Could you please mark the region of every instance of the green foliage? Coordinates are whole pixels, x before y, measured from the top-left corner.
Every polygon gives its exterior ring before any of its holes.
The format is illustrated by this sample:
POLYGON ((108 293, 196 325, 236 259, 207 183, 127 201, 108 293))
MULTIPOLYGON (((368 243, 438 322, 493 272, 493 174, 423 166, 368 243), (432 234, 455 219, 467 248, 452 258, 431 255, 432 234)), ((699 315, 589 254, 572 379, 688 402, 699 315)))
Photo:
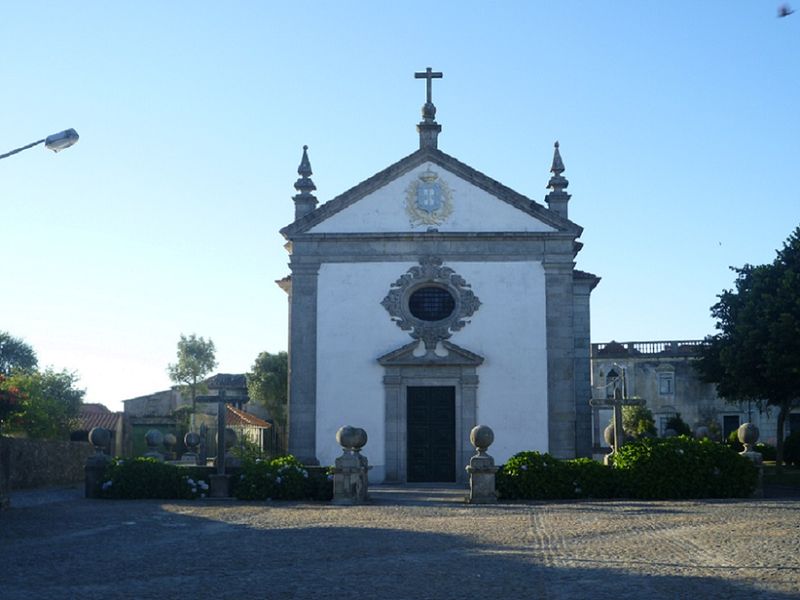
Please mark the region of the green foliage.
POLYGON ((272 419, 282 426, 286 425, 288 389, 288 356, 286 352, 280 352, 273 354, 266 352, 261 352, 256 359, 251 370, 247 375, 248 394, 251 400, 265 406, 269 412, 272 419))
POLYGON ((13 371, 24 371, 29 372, 34 370, 37 366, 37 359, 33 348, 22 340, 11 336, 8 332, 0 331, 0 375, 10 376, 13 371))
POLYGON ((784 454, 783 459, 788 464, 792 464, 796 466, 800 466, 800 431, 797 431, 787 436, 784 442, 784 454))
POLYGON ((736 452, 743 452, 744 448, 743 444, 739 441, 738 434, 738 429, 730 432, 726 441, 726 444, 736 452))
POLYGON ((676 415, 668 420, 666 424, 666 428, 674 430, 678 435, 682 435, 691 436, 692 434, 691 428, 681 419, 680 413, 676 413, 676 415))
POLYGON ((619 470, 622 477, 621 482, 626 496, 648 499, 659 499, 748 497, 755 488, 757 473, 751 461, 739 455, 729 447, 706 440, 695 440, 685 436, 664 439, 646 438, 622 446, 615 459, 615 469, 619 470))
MULTIPOLYGON (((719 300, 710 310, 716 321, 717 334, 707 337, 697 368, 705 381, 717 384, 718 395, 730 401, 753 401, 761 407, 764 403, 779 407, 777 426, 781 429, 800 389, 800 287, 800 226, 788 238, 772 263, 757 266, 747 265, 733 269, 736 274, 735 289, 725 290, 718 296, 719 300)), ((783 439, 778 437, 777 456, 779 464, 783 456, 783 439)))
POLYGON ((651 411, 642 405, 636 405, 632 406, 623 406, 622 411, 623 430, 627 435, 637 439, 646 436, 654 436, 657 432, 653 415, 651 411))
POLYGON ((217 366, 215 358, 215 347, 212 339, 207 341, 193 334, 188 337, 181 334, 177 347, 177 363, 169 364, 167 369, 170 379, 177 384, 182 386, 181 390, 190 394, 192 401, 192 410, 195 410, 195 400, 198 393, 203 390, 202 379, 217 366))
POLYGON ((664 439, 646 438, 623 445, 616 458, 614 467, 607 467, 590 459, 560 460, 538 452, 521 452, 510 458, 497 475, 497 488, 501 499, 535 499, 616 498, 627 497, 648 499, 713 498, 748 497, 755 489, 757 473, 752 462, 723 445, 707 440, 697 440, 684 436, 664 439))
POLYGON ((70 430, 79 411, 85 391, 74 387, 78 379, 76 374, 67 371, 57 372, 49 368, 42 372, 34 371, 16 371, 0 383, 0 389, 16 398, 14 409, 7 414, 3 427, 8 431, 25 433, 29 438, 50 439, 69 439, 70 430))
POLYGON ((612 469, 586 458, 565 461, 556 459, 547 453, 543 454, 533 451, 525 451, 517 454, 510 458, 497 474, 497 489, 501 498, 510 499, 562 499, 585 498, 609 498, 615 495, 616 487, 615 483, 616 475, 612 469))
MULTIPOLYGON (((764 461, 775 461, 777 452, 776 451, 776 447, 769 444, 763 443, 757 443, 755 446, 755 451, 761 453, 764 461)), ((784 453, 786 452, 786 448, 784 446, 784 453)))
POLYGON ((139 457, 132 459, 114 459, 106 469, 102 486, 102 494, 103 498, 124 499, 192 499, 205 497, 208 489, 207 470, 200 468, 186 468, 161 462, 151 458, 139 457))
POLYGON ((332 498, 332 483, 329 479, 327 469, 310 469, 303 466, 294 456, 286 456, 269 460, 257 459, 243 461, 240 477, 236 483, 234 493, 237 498, 243 500, 300 500, 304 499, 325 500, 332 498))

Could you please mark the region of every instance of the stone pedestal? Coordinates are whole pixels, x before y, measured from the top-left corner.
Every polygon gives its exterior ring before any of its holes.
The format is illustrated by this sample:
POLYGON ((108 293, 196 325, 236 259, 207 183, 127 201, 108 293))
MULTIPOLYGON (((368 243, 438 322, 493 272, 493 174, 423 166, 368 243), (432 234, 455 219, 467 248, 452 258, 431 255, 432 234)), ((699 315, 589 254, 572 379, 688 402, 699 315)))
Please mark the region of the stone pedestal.
POLYGON ((219 473, 209 475, 209 498, 213 498, 217 499, 224 498, 230 498, 230 476, 226 474, 217 474, 219 473))
POLYGON ((497 502, 496 481, 496 474, 498 467, 495 466, 494 459, 486 453, 486 449, 493 443, 494 437, 493 431, 488 426, 478 425, 471 430, 469 439, 478 452, 471 458, 466 470, 469 475, 470 493, 466 501, 472 504, 489 504, 497 502))
POLYGON ((102 451, 109 443, 111 435, 110 431, 102 428, 93 428, 88 435, 89 442, 95 446, 95 454, 87 458, 84 470, 85 474, 85 498, 100 498, 102 494, 102 488, 104 473, 111 460, 109 456, 102 451))
POLYGON ((763 458, 762 454, 754 450, 755 445, 758 440, 760 433, 758 427, 750 423, 746 423, 741 425, 737 431, 737 436, 744 449, 740 454, 752 461, 758 471, 756 488, 751 496, 754 498, 763 498, 764 494, 763 487, 763 458))
POLYGON ((367 458, 360 454, 360 450, 367 442, 367 433, 362 429, 347 426, 340 428, 336 435, 337 440, 343 448, 343 455, 336 459, 333 470, 334 478, 334 484, 333 503, 351 505, 362 504, 368 501, 368 472, 370 468, 367 458))
POLYGON ((360 455, 347 451, 344 455, 336 459, 333 471, 334 477, 333 504, 361 504, 367 502, 366 470, 362 464, 360 455))
POLYGON ((494 459, 488 455, 481 456, 477 455, 470 458, 470 464, 466 467, 469 477, 470 492, 467 501, 473 504, 488 504, 497 502, 496 483, 496 474, 498 467, 495 466, 494 459))

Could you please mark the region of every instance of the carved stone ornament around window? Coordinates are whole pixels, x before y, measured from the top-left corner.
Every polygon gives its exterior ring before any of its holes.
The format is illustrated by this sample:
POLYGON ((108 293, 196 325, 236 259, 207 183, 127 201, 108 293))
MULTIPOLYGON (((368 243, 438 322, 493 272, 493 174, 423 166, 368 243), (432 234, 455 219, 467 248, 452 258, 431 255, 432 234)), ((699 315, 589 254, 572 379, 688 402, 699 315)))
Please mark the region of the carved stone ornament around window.
POLYGON ((390 291, 381 303, 391 315, 391 319, 414 339, 423 341, 427 350, 433 350, 437 343, 450 338, 453 333, 463 328, 482 304, 464 278, 448 267, 442 265, 442 259, 435 257, 423 257, 420 261, 420 265, 411 268, 391 285, 390 291))

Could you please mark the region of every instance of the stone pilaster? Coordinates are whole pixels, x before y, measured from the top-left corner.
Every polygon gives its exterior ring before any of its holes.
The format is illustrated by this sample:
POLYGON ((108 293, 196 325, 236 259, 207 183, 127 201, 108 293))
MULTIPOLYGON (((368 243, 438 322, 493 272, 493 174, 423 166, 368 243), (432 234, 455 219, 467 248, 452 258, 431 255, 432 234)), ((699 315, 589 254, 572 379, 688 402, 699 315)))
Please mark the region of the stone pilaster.
POLYGON ((319 263, 302 263, 292 262, 290 266, 292 273, 292 287, 290 315, 289 360, 288 444, 289 452, 305 464, 313 465, 318 463, 316 455, 316 428, 317 328, 317 292, 319 263))
POLYGON ((558 257, 553 257, 557 260, 545 261, 547 348, 548 395, 548 436, 549 452, 559 458, 572 458, 576 456, 576 415, 574 374, 575 370, 574 333, 573 262, 557 262, 558 257))

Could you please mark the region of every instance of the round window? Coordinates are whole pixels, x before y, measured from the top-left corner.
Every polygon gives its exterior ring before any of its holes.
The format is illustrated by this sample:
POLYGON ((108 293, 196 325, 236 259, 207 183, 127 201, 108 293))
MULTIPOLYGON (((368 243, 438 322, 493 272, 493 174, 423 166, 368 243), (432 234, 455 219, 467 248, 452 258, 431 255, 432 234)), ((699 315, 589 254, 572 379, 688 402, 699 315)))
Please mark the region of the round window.
POLYGON ((423 321, 439 321, 447 318, 455 311, 455 300, 453 296, 447 289, 432 285, 419 288, 410 295, 409 300, 409 311, 414 317, 423 321))

